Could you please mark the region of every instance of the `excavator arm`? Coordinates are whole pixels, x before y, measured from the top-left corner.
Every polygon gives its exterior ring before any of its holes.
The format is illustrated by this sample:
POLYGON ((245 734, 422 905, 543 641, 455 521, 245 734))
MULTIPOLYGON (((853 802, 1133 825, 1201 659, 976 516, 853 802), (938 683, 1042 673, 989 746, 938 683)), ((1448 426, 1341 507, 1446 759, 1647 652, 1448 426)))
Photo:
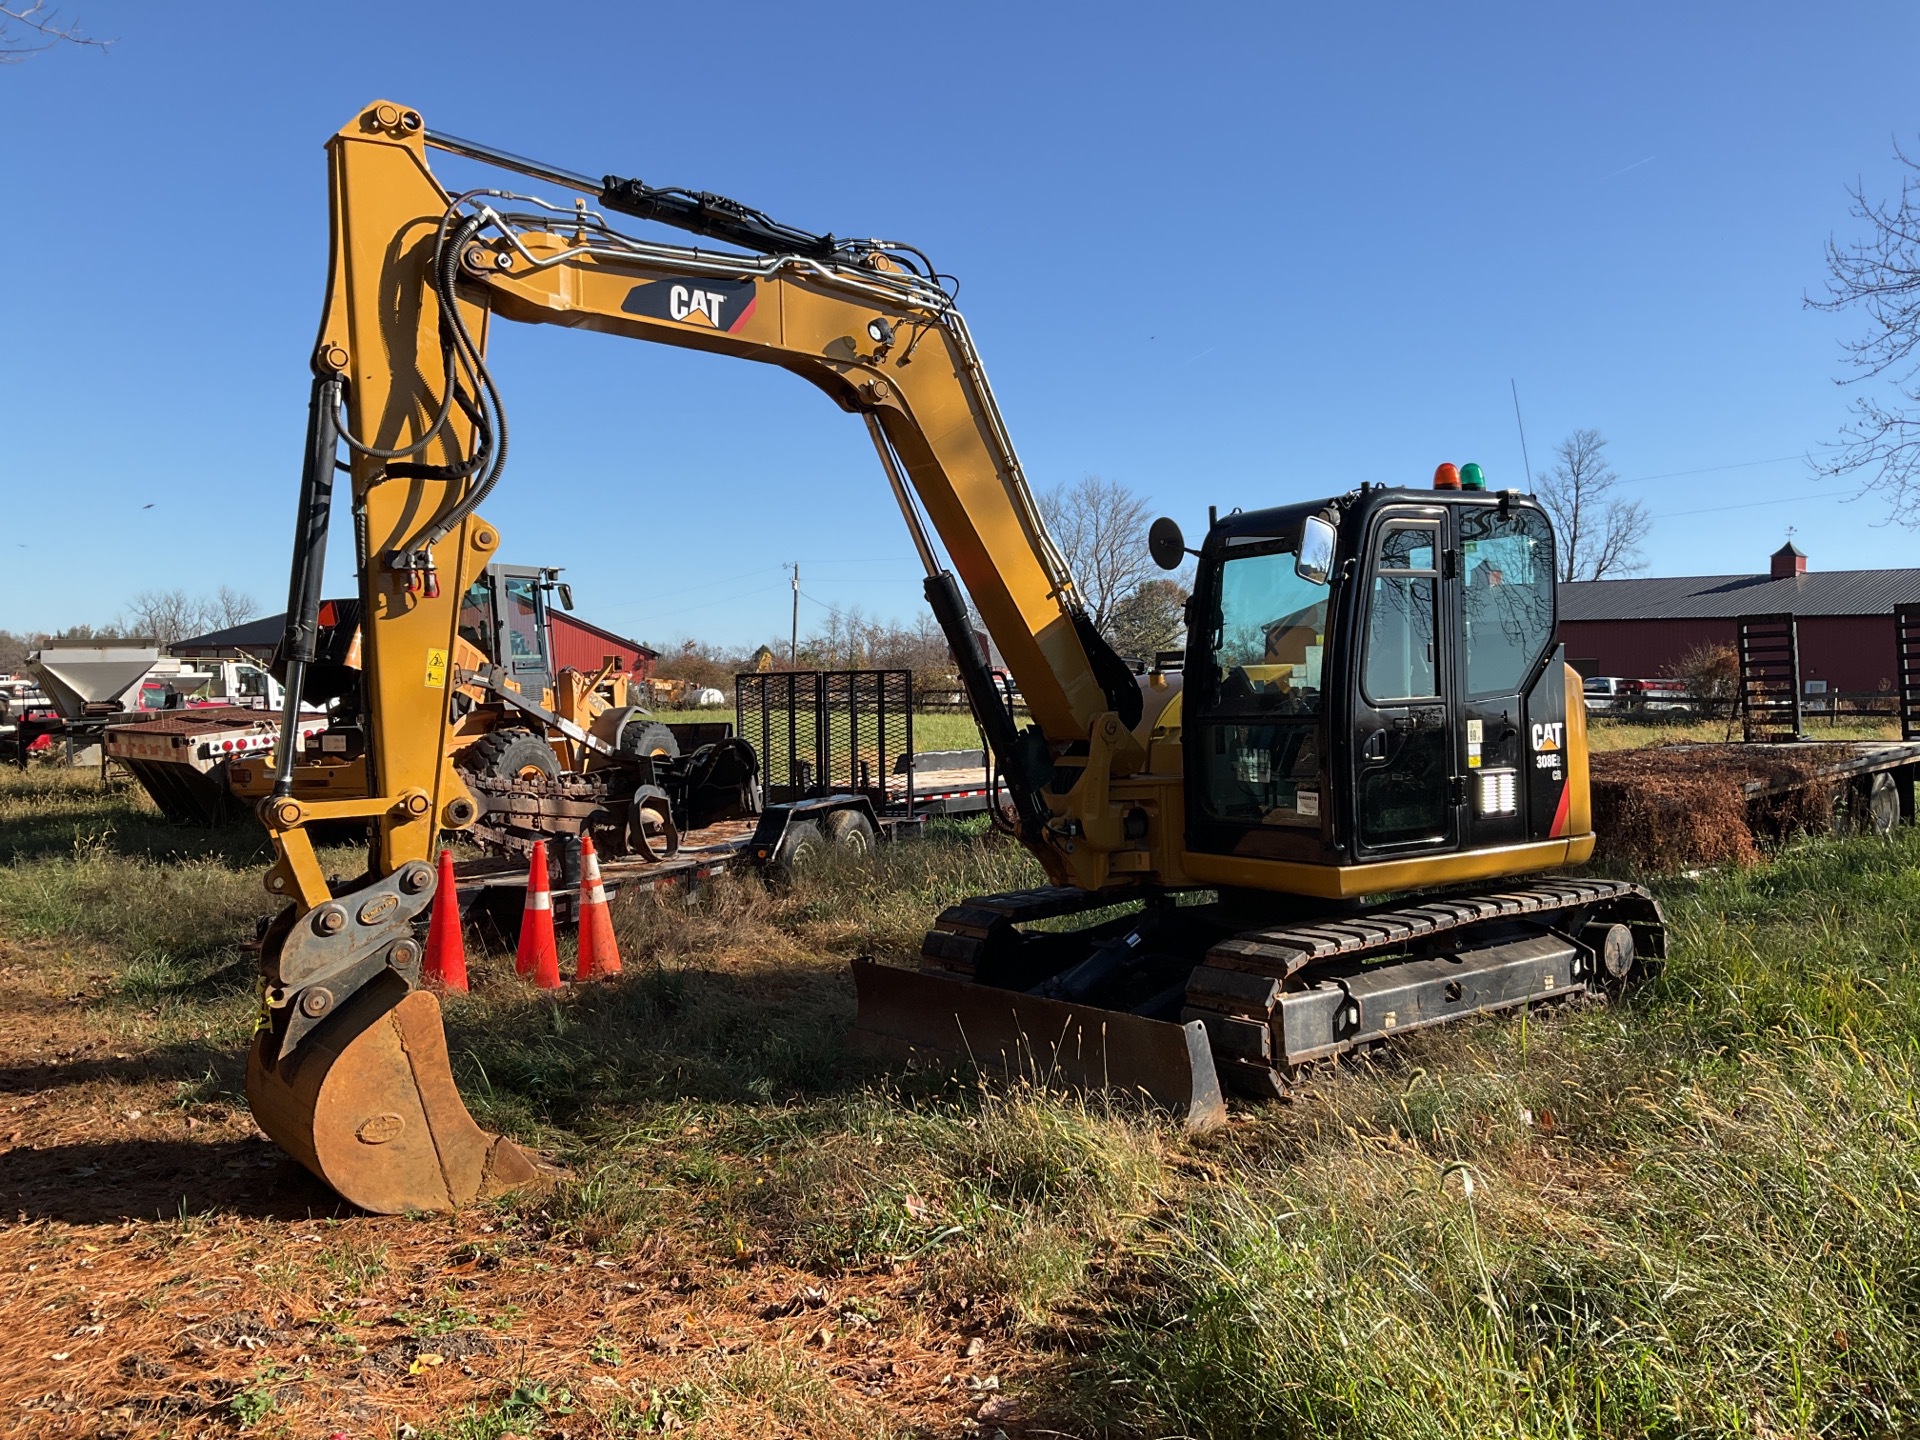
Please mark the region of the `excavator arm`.
POLYGON ((1092 890, 1151 879, 1158 816, 1177 822, 1176 777, 1114 793, 1147 759, 1141 686, 1087 620, 1067 564, 1047 534, 964 321, 929 263, 909 247, 807 234, 718 196, 577 175, 428 131, 417 111, 384 101, 370 105, 328 142, 333 247, 318 342, 285 639, 291 726, 313 651, 336 472, 350 475, 352 534, 362 604, 369 796, 312 802, 294 796, 291 732, 283 732, 274 792, 261 806, 278 854, 267 887, 289 901, 262 949, 264 1012, 249 1071, 250 1099, 264 1129, 350 1199, 370 1209, 445 1208, 533 1176, 525 1156, 475 1126, 453 1090, 435 1001, 417 986, 419 955, 411 927, 433 897, 432 851, 439 833, 472 824, 476 805, 448 754, 458 701, 450 673, 460 595, 497 551, 499 535, 478 513, 508 460, 508 417, 485 353, 496 320, 575 327, 776 365, 796 373, 863 418, 927 572, 927 588, 1020 812, 1021 835, 1057 882, 1092 890), (583 192, 570 208, 496 188, 450 194, 427 164, 432 145, 583 192), (314 821, 365 818, 373 830, 367 875, 344 887, 326 878, 307 831, 314 821), (1003 655, 1034 722, 1020 734, 977 649, 961 586, 1003 655), (601 209, 621 211, 746 248, 722 251, 636 239, 609 225, 601 209))

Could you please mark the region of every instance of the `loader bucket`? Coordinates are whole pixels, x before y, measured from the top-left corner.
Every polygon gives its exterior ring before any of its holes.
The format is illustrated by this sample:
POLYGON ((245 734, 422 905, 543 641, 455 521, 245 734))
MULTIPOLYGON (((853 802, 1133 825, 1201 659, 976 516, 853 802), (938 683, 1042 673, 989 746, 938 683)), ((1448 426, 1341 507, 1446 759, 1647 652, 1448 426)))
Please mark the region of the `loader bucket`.
POLYGON ((1205 1028, 1199 1021, 1180 1024, 1063 1002, 882 964, 863 956, 852 962, 859 1008, 850 1043, 867 1053, 894 1058, 923 1057, 941 1064, 961 1064, 986 1075, 1078 1090, 1102 1089, 1138 1094, 1179 1116, 1188 1130, 1206 1130, 1225 1123, 1226 1111, 1205 1028))
POLYGON ((375 1214, 450 1211, 487 1196, 547 1180, 550 1174, 510 1140, 485 1132, 472 1120, 453 1082, 438 1002, 431 993, 377 982, 361 989, 276 1067, 267 1058, 272 1031, 259 1032, 249 1055, 246 1091, 255 1119, 275 1142, 349 1202, 375 1214))

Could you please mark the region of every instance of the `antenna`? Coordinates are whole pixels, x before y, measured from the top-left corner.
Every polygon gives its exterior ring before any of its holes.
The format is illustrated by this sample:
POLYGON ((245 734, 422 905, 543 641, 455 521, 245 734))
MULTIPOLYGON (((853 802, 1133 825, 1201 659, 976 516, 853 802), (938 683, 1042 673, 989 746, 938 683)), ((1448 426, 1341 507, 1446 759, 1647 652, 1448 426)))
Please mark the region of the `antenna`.
POLYGON ((1523 462, 1527 475, 1529 493, 1533 491, 1533 483, 1520 407, 1517 394, 1517 383, 1510 377, 1510 382, 1523 456, 1523 462))

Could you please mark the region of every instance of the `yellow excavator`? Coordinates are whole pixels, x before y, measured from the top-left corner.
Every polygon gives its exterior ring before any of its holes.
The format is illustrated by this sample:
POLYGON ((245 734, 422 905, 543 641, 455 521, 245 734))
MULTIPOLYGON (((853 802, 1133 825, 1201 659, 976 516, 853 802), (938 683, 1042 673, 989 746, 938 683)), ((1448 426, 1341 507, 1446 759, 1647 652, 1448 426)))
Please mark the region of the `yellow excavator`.
POLYGON ((313 651, 335 471, 348 470, 363 628, 366 796, 312 801, 295 796, 290 706, 273 793, 260 804, 277 853, 266 887, 287 901, 262 945, 264 1015, 249 1062, 249 1101, 264 1130, 352 1203, 374 1211, 441 1210, 539 1178, 538 1162, 473 1122, 454 1086, 435 997, 420 987, 416 923, 433 899, 435 842, 475 823, 476 805, 447 741, 462 717, 449 677, 462 593, 497 552, 499 533, 478 514, 507 464, 507 413, 486 357, 491 327, 503 321, 569 326, 785 367, 863 420, 927 574, 925 585, 1011 800, 1011 825, 1052 883, 955 905, 934 922, 917 969, 856 961, 857 1043, 1141 1092, 1202 1127, 1221 1118, 1223 1087, 1271 1097, 1311 1064, 1461 1016, 1613 990, 1656 968, 1665 950, 1662 918, 1644 889, 1614 881, 1555 875, 1592 853, 1582 692, 1556 644, 1553 529, 1535 501, 1444 465, 1431 489, 1365 483, 1334 497, 1213 515, 1196 550, 1164 519, 1149 546, 1168 569, 1196 560, 1183 672, 1137 675, 1098 632, 1039 513, 948 280, 913 246, 808 233, 713 193, 569 171, 428 129, 417 110, 377 101, 330 139, 331 270, 318 340, 284 644, 293 696, 313 651), (340 818, 370 823, 367 874, 337 887, 317 862, 308 827, 340 818), (571 193, 570 203, 499 187, 448 192, 428 166, 435 148, 571 193), (1022 728, 981 651, 969 598, 1031 717, 1022 728), (673 227, 717 244, 670 244, 617 230, 608 212, 673 227))

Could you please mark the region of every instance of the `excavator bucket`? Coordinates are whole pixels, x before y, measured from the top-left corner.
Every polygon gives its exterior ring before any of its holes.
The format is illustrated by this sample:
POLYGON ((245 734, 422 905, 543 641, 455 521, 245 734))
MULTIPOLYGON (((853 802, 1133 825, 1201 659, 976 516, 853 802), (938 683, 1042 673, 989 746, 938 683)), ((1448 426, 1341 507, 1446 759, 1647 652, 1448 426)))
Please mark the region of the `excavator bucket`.
POLYGON ((438 1001, 431 993, 375 983, 364 987, 304 1040, 297 1051, 274 1065, 267 1052, 273 1033, 261 1030, 248 1057, 247 1092, 254 1117, 272 1139, 345 1199, 370 1213, 445 1212, 506 1190, 545 1183, 551 1175, 510 1140, 483 1131, 470 1116, 453 1082, 438 1001))
POLYGON ((1188 1130, 1207 1130, 1226 1122, 1225 1106, 1205 1027, 1198 1021, 1180 1024, 1083 1006, 882 964, 864 956, 852 962, 859 1008, 851 1043, 865 1052, 889 1058, 924 1058, 936 1064, 972 1066, 983 1075, 1078 1090, 1105 1090, 1137 1094, 1180 1117, 1188 1130))

